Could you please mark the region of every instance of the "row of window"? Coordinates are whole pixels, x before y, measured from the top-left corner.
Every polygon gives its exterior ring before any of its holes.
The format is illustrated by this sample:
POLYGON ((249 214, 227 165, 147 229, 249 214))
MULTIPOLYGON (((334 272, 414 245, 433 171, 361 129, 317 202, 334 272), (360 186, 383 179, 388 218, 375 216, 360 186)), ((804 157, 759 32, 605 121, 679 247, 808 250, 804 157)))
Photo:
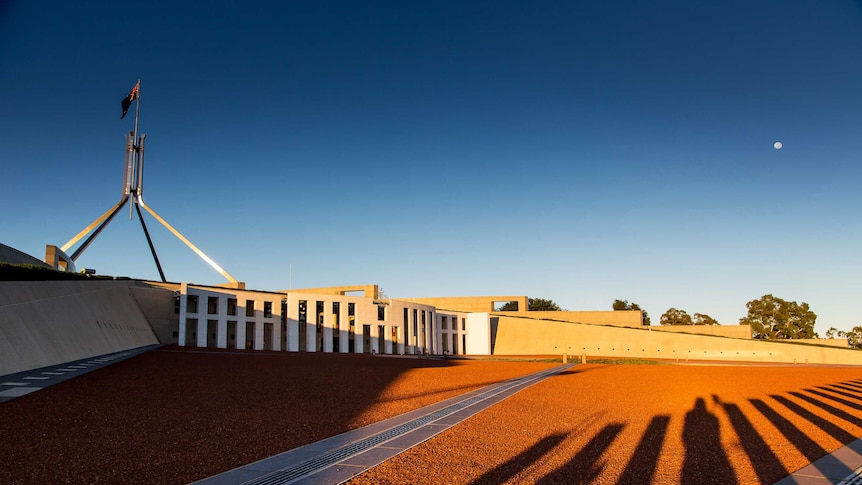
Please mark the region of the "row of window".
MULTIPOLYGON (((211 296, 207 298, 207 314, 215 315, 219 313, 219 306, 221 298, 211 296)), ((198 295, 187 295, 187 313, 198 313, 199 301, 198 295)), ((237 315, 237 299, 233 298, 227 298, 227 315, 233 316, 237 315)), ((246 300, 246 316, 252 317, 255 316, 255 300, 246 300)), ((263 307, 263 313, 265 318, 272 318, 272 302, 265 301, 263 307)), ((179 313, 179 301, 177 298, 175 306, 175 313, 179 313)))

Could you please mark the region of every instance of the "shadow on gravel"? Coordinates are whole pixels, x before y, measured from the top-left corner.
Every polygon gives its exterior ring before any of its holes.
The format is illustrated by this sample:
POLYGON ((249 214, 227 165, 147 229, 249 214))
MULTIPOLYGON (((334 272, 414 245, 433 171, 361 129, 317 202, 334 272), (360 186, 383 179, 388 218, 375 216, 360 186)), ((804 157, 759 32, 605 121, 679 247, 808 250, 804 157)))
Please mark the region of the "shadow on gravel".
POLYGON ((594 482, 601 474, 604 468, 604 464, 600 462, 602 456, 623 429, 625 425, 618 423, 611 423, 602 428, 574 457, 565 464, 537 481, 539 485, 556 484, 582 484, 594 482))
POLYGON ((693 484, 737 484, 736 475, 720 442, 720 432, 718 418, 707 410, 704 398, 697 398, 694 408, 686 414, 682 434, 685 452, 681 477, 682 483, 693 484))
MULTIPOLYGON (((169 349, 153 351, 0 405, 0 421, 8 438, 0 441, 0 483, 13 483, 22 478, 20 470, 28 470, 27 483, 186 483, 234 468, 380 419, 378 397, 404 373, 419 368, 450 367, 455 364, 435 359, 397 359, 370 355, 182 350, 169 349)), ((451 382, 454 394, 461 393, 463 382, 451 382)), ((434 402, 437 397, 416 400, 434 402)), ((489 380, 484 376, 478 386, 489 380)))
POLYGON ((719 397, 714 395, 713 400, 721 406, 728 417, 734 429, 745 452, 751 459, 752 464, 760 483, 768 484, 788 475, 789 473, 767 443, 757 431, 750 421, 736 404, 722 402, 719 397))
POLYGON ((618 485, 637 484, 646 484, 651 483, 653 478, 671 417, 667 415, 659 415, 653 417, 636 448, 632 457, 617 482, 618 485))
POLYGON ((518 473, 531 464, 539 461, 549 452, 557 446, 565 439, 567 435, 562 433, 558 433, 547 436, 523 452, 492 469, 470 483, 474 485, 494 484, 505 483, 515 477, 518 473))

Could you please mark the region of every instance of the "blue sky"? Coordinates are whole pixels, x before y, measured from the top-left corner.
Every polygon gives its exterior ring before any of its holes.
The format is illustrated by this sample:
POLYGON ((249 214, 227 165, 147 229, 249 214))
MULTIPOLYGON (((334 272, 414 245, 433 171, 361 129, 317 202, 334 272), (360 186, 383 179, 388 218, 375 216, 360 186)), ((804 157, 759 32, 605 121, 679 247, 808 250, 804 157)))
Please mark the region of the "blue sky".
MULTIPOLYGON (((656 322, 669 307, 708 314, 730 325, 746 314, 745 303, 768 293, 809 304, 818 316, 817 331, 862 325, 862 233, 859 142, 862 125, 862 3, 851 1, 752 1, 700 2, 667 0, 652 2, 402 2, 207 2, 205 9, 192 2, 0 2, 0 241, 41 258, 46 243, 61 245, 119 200, 125 135, 133 127, 133 115, 120 120, 120 101, 141 78, 140 131, 147 134, 144 196, 148 204, 235 277, 258 289, 377 283, 392 297, 509 294, 553 299, 568 310, 608 310, 615 298, 638 302, 656 322)), ((77 262, 100 273, 159 279, 140 227, 126 212, 116 218, 77 262)), ((168 280, 215 284, 224 279, 146 214, 168 280)))

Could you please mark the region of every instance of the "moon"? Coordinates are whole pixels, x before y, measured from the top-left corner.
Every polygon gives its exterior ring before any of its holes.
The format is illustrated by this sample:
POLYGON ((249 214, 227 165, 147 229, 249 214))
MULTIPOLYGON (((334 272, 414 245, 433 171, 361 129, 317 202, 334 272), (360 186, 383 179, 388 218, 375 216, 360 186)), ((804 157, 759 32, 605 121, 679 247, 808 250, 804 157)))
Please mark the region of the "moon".
POLYGON ((773 146, 776 150, 780 150, 783 146, 782 142, 778 141, 776 141, 773 146))

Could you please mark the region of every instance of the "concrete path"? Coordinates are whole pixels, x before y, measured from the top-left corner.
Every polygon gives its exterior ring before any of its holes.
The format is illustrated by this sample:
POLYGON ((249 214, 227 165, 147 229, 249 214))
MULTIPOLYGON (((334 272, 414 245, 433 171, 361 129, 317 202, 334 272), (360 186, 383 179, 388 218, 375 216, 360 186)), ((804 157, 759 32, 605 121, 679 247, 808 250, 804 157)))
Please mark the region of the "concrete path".
POLYGON ((43 389, 50 386, 134 356, 158 347, 158 345, 151 345, 135 349, 111 353, 56 365, 0 376, 0 403, 43 389))
POLYGON ((423 442, 500 401, 548 377, 561 373, 575 364, 568 364, 482 388, 361 428, 291 450, 257 462, 196 482, 200 485, 257 484, 335 484, 341 483, 423 442))
POLYGON ((859 439, 808 465, 779 481, 774 485, 862 485, 862 439, 859 439))

